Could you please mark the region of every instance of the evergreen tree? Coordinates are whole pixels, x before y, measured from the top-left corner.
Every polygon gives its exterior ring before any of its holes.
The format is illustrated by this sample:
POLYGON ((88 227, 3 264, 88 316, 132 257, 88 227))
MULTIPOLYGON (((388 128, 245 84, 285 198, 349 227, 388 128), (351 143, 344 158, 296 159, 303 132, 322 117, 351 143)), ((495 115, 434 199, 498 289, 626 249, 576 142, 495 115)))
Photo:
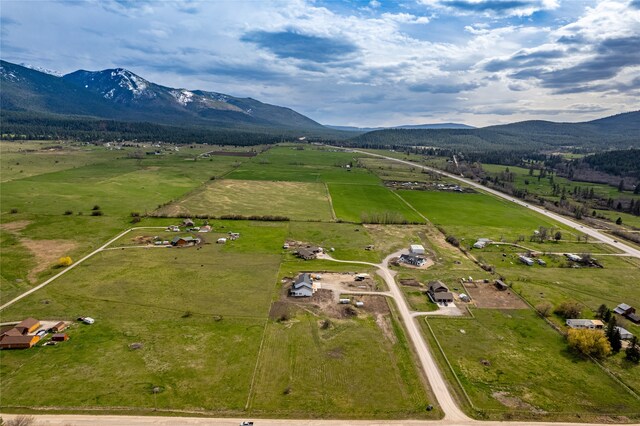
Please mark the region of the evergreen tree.
POLYGON ((618 217, 615 223, 618 225, 622 225, 622 218, 620 217, 618 217))
POLYGON ((627 360, 637 364, 640 363, 640 349, 638 346, 637 341, 637 337, 633 336, 630 342, 630 344, 627 348, 625 352, 625 357, 627 360))
POLYGON ((621 348, 621 336, 619 331, 617 327, 617 321, 614 315, 610 320, 607 325, 606 333, 605 334, 611 346, 613 353, 618 353, 621 348))

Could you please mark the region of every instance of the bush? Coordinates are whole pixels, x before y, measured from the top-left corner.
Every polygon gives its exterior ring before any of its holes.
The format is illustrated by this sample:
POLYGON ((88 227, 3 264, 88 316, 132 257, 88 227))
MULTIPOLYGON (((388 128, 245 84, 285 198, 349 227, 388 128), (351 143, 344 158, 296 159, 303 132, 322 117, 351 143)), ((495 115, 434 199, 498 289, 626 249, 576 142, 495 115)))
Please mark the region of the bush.
POLYGON ((450 244, 456 247, 458 247, 460 246, 460 242, 459 241, 455 236, 451 235, 450 235, 446 237, 446 241, 450 244))
POLYGON ((70 210, 65 210, 64 215, 71 215, 74 213, 70 210))
POLYGON ((91 216, 102 216, 103 214, 103 212, 99 210, 94 210, 91 212, 91 216))
POLYGON ((543 303, 536 305, 535 309, 541 316, 545 317, 545 318, 549 316, 553 308, 551 304, 548 302, 543 302, 543 303))
POLYGON ((60 267, 65 267, 70 266, 73 262, 71 258, 72 257, 66 256, 68 257, 62 257, 58 259, 57 266, 60 267))
POLYGON ((572 319, 579 318, 581 313, 582 307, 578 302, 574 301, 565 301, 560 304, 554 311, 554 313, 566 319, 572 319))
POLYGON ((16 208, 12 208, 10 211, 11 214, 15 214, 18 213, 18 209, 16 208))
POLYGON ((92 210, 96 211, 101 209, 100 208, 99 205, 94 205, 92 209, 92 210))
POLYGON ((584 355, 591 356, 598 358, 603 358, 611 353, 611 346, 604 333, 600 330, 578 329, 570 329, 568 333, 567 340, 570 348, 584 355))

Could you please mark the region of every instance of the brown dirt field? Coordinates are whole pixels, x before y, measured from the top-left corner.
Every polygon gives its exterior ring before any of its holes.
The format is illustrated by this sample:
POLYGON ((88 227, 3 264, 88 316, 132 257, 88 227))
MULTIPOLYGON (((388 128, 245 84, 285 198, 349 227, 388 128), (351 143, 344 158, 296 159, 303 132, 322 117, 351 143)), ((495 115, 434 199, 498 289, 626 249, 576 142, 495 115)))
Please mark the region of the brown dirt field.
POLYGON ((401 285, 406 286, 415 287, 419 287, 423 286, 415 279, 413 278, 410 278, 406 279, 400 279, 399 281, 401 285))
POLYGON ((29 272, 27 277, 31 282, 35 282, 37 274, 49 268, 61 257, 66 256, 70 252, 76 248, 78 244, 74 241, 68 240, 40 240, 22 239, 21 243, 26 247, 34 254, 37 265, 29 272))
POLYGON ((491 283, 479 283, 476 285, 467 285, 466 287, 472 300, 478 308, 503 309, 527 309, 528 305, 523 301, 510 289, 504 291, 500 291, 491 283))
POLYGON ((10 232, 17 232, 21 231, 27 227, 31 222, 32 221, 24 220, 18 220, 20 221, 16 221, 7 223, 0 225, 0 229, 10 232))

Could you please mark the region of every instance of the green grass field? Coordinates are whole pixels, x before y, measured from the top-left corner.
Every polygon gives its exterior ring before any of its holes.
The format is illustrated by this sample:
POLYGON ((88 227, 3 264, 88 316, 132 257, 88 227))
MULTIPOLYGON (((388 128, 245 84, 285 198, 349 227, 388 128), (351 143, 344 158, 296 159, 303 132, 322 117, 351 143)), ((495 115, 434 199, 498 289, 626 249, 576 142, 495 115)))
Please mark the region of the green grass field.
MULTIPOLYGON (((433 418, 438 415, 424 410, 430 401, 415 373, 415 369, 405 339, 394 343, 385 337, 372 317, 343 320, 332 320, 332 326, 325 330, 320 327, 320 319, 308 313, 298 315, 290 322, 285 323, 269 322, 258 372, 252 408, 257 413, 271 414, 275 406, 280 417, 306 417, 312 412, 316 418, 433 418)), ((394 327, 400 336, 401 332, 394 320, 394 327)))
POLYGON ((521 235, 528 237, 542 225, 548 228, 555 227, 563 231, 567 235, 571 234, 564 227, 543 216, 512 204, 508 201, 499 199, 480 193, 462 193, 419 191, 398 191, 400 195, 436 225, 441 226, 449 233, 459 238, 469 239, 472 244, 478 238, 490 238, 497 241, 503 238, 509 241, 517 239, 521 235))
POLYGON ((284 216, 294 220, 318 220, 329 221, 333 219, 331 207, 328 198, 328 191, 323 183, 254 181, 223 179, 207 185, 201 190, 190 194, 185 198, 158 210, 159 214, 175 215, 180 214, 200 215, 207 214, 216 216, 227 215, 239 215, 284 216))
POLYGON ((329 188, 333 204, 337 217, 346 221, 357 222, 371 222, 380 219, 382 224, 386 218, 390 224, 406 222, 413 223, 420 223, 424 222, 422 218, 405 204, 388 189, 379 185, 361 185, 329 183, 329 188))
MULTIPOLYGON (((568 419, 587 421, 625 416, 636 419, 640 414, 640 402, 625 391, 593 363, 587 360, 582 360, 567 352, 565 340, 549 327, 530 310, 511 310, 505 311, 476 309, 474 319, 431 319, 429 323, 463 386, 481 417, 497 419, 524 418, 540 420, 547 419, 559 420, 568 419)), ((423 330, 429 333, 425 323, 423 330)), ((446 369, 446 365, 441 364, 441 368, 446 369)))

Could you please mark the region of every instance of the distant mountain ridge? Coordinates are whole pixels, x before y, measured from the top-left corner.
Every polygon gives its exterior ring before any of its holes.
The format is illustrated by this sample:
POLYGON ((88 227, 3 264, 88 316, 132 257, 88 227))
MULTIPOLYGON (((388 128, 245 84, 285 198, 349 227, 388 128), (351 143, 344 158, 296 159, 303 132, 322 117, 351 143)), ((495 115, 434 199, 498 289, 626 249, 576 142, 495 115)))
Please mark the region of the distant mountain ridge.
POLYGON ((634 111, 581 123, 560 123, 536 120, 472 129, 388 129, 373 131, 349 139, 351 145, 372 147, 396 145, 415 146, 427 146, 469 151, 526 150, 554 150, 560 148, 585 148, 598 150, 640 148, 640 111, 634 111))
POLYGON ((321 130, 326 128, 311 119, 288 108, 268 104, 249 98, 239 98, 220 93, 203 91, 171 88, 155 84, 123 68, 94 71, 79 70, 60 77, 0 60, 0 79, 2 86, 0 97, 0 107, 9 110, 84 116, 127 121, 143 121, 164 124, 235 128, 242 127, 321 130))
POLYGON ((364 127, 346 126, 324 125, 327 127, 338 130, 356 132, 362 132, 360 133, 389 129, 473 129, 475 127, 459 123, 430 123, 432 124, 405 125, 386 127, 364 127))

